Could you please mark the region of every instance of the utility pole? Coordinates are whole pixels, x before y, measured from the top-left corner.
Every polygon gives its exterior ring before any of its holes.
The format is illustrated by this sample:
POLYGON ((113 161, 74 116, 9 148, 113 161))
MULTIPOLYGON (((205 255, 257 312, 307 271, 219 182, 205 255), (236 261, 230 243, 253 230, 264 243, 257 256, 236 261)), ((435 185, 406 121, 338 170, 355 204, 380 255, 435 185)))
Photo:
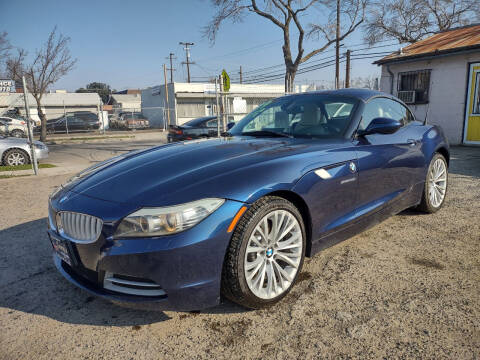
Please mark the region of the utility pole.
POLYGON ((189 46, 193 46, 194 44, 195 43, 183 42, 179 42, 180 45, 184 45, 185 46, 186 56, 186 61, 181 63, 183 64, 181 65, 186 64, 187 66, 187 80, 189 84, 191 82, 190 75, 190 64, 195 64, 195 63, 190 61, 190 50, 189 46))
POLYGON ((224 94, 224 84, 222 75, 219 75, 220 95, 220 107, 222 115, 222 132, 226 131, 226 100, 225 102, 226 97, 224 94))
POLYGON ((170 64, 170 68, 168 68, 166 69, 170 71, 170 83, 173 83, 173 71, 177 69, 173 68, 173 63, 174 55, 175 54, 171 53, 169 55, 170 64))
POLYGON ((164 76, 165 95, 166 103, 166 109, 168 125, 170 125, 170 116, 169 101, 168 94, 167 75, 167 69, 165 64, 163 64, 164 76))
POLYGON ((217 137, 220 137, 221 132, 220 127, 220 109, 219 90, 219 80, 216 76, 215 78, 215 89, 216 103, 217 121, 217 137))
POLYGON ((346 52, 346 69, 345 84, 345 88, 349 88, 350 86, 350 62, 351 52, 352 51, 348 50, 346 52))
POLYGON ((243 82, 243 77, 242 66, 240 66, 240 72, 239 70, 240 80, 240 84, 244 83, 243 82))
POLYGON ((336 59, 335 80, 335 89, 339 89, 339 57, 340 46, 339 42, 340 32, 340 0, 337 0, 336 17, 336 59))
POLYGON ((27 120, 28 142, 29 142, 32 162, 33 168, 35 175, 38 175, 38 167, 35 149, 33 139, 32 128, 31 123, 30 110, 27 96, 27 92, 28 90, 26 84, 25 78, 26 77, 22 76, 23 87, 24 93, 24 98, 25 108, 27 120))

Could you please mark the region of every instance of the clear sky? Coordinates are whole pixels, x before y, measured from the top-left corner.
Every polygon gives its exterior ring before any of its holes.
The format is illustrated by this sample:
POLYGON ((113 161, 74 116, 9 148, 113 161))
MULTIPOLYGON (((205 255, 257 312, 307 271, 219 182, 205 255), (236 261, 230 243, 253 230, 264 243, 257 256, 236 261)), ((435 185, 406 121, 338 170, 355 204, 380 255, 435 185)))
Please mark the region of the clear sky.
MULTIPOLYGON (((240 24, 226 23, 221 30, 214 45, 202 36, 202 27, 208 23, 214 11, 209 0, 179 0, 175 1, 147 0, 126 1, 122 0, 83 1, 63 0, 0 0, 1 25, 0 32, 7 31, 11 43, 32 52, 44 43, 53 27, 57 25, 60 32, 71 38, 70 47, 72 54, 78 61, 73 71, 58 82, 53 88, 73 90, 95 81, 108 83, 117 90, 128 88, 141 88, 163 83, 162 63, 168 63, 166 58, 170 52, 175 53, 177 59, 174 66, 177 70, 174 75, 176 81, 185 81, 186 71, 180 62, 185 60, 185 53, 178 41, 186 41, 195 43, 191 50, 192 58, 197 64, 190 67, 194 78, 215 75, 224 68, 233 76, 237 75, 240 64, 245 72, 255 69, 283 63, 281 30, 257 15, 250 15, 240 24)), ((297 76, 297 82, 304 83, 334 80, 334 68, 330 67, 297 76)), ((370 64, 374 59, 352 61, 352 77, 379 75, 379 67, 370 64)), ((365 47, 361 29, 344 42, 344 48, 360 49, 365 47)), ((318 40, 308 40, 305 45, 306 52, 322 42, 318 40)), ((335 53, 333 47, 317 57, 318 61, 335 53)), ((398 49, 398 45, 369 51, 374 52, 398 49)), ((315 16, 325 19, 325 15, 315 12, 315 16)), ((342 65, 342 78, 345 69, 342 65)))

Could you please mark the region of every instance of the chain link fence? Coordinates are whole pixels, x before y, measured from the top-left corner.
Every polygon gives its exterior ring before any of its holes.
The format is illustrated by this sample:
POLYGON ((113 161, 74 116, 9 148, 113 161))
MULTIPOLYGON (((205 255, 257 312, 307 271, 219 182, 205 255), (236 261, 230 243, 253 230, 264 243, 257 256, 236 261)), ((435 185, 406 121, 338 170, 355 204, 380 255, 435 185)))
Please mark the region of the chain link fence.
MULTIPOLYGON (((166 85, 142 90, 141 100, 134 106, 93 104, 88 107, 46 107, 42 109, 47 119, 47 134, 100 133, 107 131, 133 131, 150 129, 158 131, 167 131, 172 127, 184 126, 189 121, 202 117, 210 117, 219 119, 215 125, 217 129, 216 134, 219 135, 229 128, 229 124, 236 123, 263 103, 285 95, 283 85, 270 85, 266 86, 233 84, 229 91, 220 91, 220 84, 210 83, 194 84, 180 83, 170 83, 169 98, 165 96, 166 85)), ((22 107, 16 106, 0 113, 0 133, 11 133, 14 128, 11 124, 2 127, 1 118, 7 117, 21 121, 25 121, 26 117, 25 111, 22 107)), ((40 117, 35 106, 30 106, 30 117, 35 126, 33 130, 34 134, 39 134, 41 130, 40 117)), ((23 134, 27 134, 26 126, 23 127, 23 134)))

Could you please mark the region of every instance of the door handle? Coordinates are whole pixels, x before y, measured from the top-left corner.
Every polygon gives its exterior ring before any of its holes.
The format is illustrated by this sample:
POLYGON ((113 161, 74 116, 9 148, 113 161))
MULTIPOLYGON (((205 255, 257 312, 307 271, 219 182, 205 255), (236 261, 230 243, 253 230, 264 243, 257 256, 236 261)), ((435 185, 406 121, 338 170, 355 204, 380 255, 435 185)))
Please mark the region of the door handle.
POLYGON ((410 146, 414 146, 417 145, 418 141, 417 141, 413 139, 408 139, 407 142, 410 146))

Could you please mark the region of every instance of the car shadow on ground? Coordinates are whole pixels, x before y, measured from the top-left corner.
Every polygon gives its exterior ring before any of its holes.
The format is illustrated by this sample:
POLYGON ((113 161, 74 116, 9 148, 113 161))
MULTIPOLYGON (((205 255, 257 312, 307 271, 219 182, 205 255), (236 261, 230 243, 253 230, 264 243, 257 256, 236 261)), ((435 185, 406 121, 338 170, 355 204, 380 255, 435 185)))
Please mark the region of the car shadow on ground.
MULTIPOLYGON (((11 309, 10 314, 14 310, 26 313, 41 315, 66 323, 105 326, 138 326, 161 322, 171 318, 162 311, 142 310, 127 308, 94 296, 70 283, 59 274, 52 261, 52 249, 46 231, 47 218, 43 218, 18 225, 0 231, 0 307, 11 309)), ((247 310, 227 300, 223 300, 219 306, 200 311, 205 314, 225 314, 246 312, 247 310)))
POLYGON ((23 312, 41 315, 66 323, 105 326, 137 326, 164 321, 170 318, 162 311, 147 311, 125 308, 93 296, 71 284, 58 273, 52 261, 52 250, 46 232, 46 219, 44 218, 0 230, 0 307, 9 309, 23 312))

